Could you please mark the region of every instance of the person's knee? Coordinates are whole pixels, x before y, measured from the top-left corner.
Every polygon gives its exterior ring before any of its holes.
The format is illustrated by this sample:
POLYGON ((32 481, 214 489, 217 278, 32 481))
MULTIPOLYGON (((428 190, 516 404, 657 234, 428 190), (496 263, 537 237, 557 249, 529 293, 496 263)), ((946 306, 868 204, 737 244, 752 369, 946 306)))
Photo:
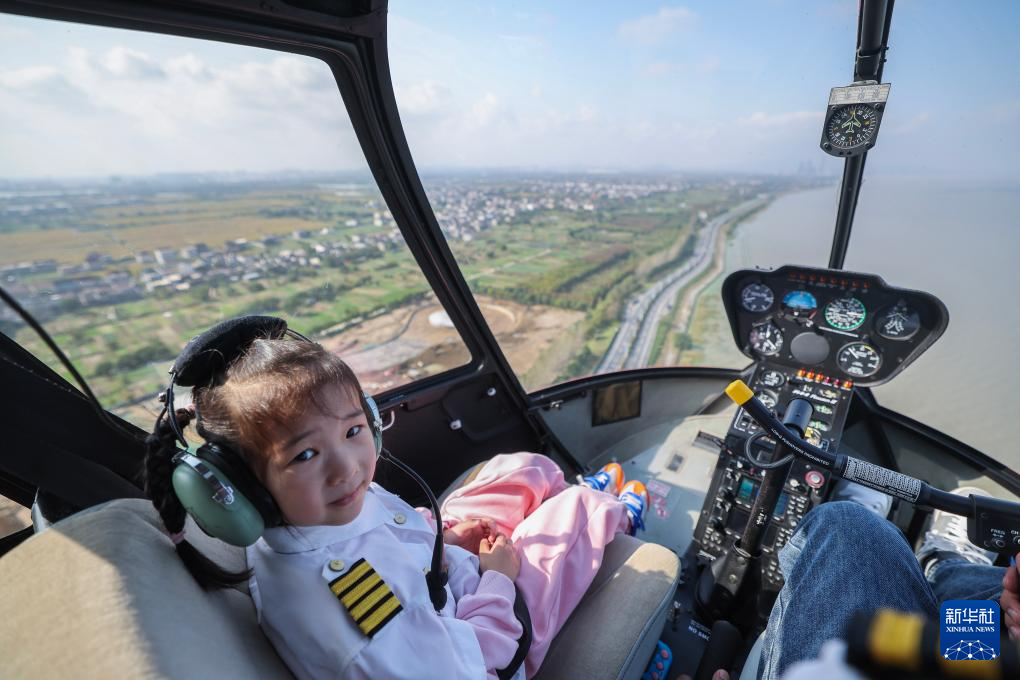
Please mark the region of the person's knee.
POLYGON ((902 542, 902 536, 893 524, 860 504, 849 501, 837 501, 823 504, 813 509, 804 519, 802 530, 806 532, 816 532, 820 530, 832 531, 840 540, 863 546, 886 540, 902 542))

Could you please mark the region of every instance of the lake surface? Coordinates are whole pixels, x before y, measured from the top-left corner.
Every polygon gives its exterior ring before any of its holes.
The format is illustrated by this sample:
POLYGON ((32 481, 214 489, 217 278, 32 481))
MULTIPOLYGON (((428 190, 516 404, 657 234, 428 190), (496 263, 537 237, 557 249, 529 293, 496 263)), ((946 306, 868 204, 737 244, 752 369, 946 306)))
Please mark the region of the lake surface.
MULTIPOLYGON (((886 406, 932 426, 1015 468, 1020 468, 1020 412, 1011 391, 1020 381, 1015 352, 1020 334, 1020 184, 985 185, 906 179, 875 178, 863 185, 844 269, 880 275, 890 285, 927 291, 939 297, 949 309, 950 321, 944 336, 888 384, 875 388, 876 397, 886 406)), ((727 249, 728 270, 757 266, 776 267, 787 263, 826 267, 835 219, 838 187, 834 186, 782 196, 768 208, 740 226, 727 249)), ((733 342, 727 328, 720 342, 733 342)))

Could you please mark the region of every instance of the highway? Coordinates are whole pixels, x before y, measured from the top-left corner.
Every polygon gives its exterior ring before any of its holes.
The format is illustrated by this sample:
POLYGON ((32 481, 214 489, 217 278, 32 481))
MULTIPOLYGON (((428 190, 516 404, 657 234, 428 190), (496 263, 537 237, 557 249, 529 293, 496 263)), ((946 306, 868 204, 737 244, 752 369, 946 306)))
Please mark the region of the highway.
POLYGON ((763 196, 745 202, 714 218, 705 226, 698 231, 694 252, 683 264, 647 289, 628 300, 621 325, 609 348, 596 369, 596 373, 643 367, 647 365, 659 324, 666 314, 671 312, 680 289, 695 279, 711 266, 713 254, 719 231, 725 225, 742 217, 761 206, 769 197, 763 196))

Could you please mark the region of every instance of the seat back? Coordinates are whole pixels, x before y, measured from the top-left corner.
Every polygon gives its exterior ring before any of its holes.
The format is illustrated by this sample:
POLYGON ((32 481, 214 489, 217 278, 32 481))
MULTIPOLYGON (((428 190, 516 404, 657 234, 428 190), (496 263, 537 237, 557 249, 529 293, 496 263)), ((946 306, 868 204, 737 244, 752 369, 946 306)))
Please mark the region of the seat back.
MULTIPOLYGON (((37 534, 0 559, 0 649, 4 649, 3 678, 81 677, 186 678, 260 678, 294 680, 257 625, 254 606, 246 592, 230 589, 204 592, 183 565, 149 501, 123 498, 77 514, 37 534)), ((212 540, 189 522, 188 540, 224 567, 234 570, 244 569, 244 552, 212 540)))

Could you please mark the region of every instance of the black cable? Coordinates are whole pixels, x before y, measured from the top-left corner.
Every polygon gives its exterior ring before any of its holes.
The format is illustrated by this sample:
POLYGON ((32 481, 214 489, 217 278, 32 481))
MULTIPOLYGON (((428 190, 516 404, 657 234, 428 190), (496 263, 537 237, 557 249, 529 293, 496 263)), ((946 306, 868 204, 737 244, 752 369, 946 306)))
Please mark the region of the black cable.
POLYGON ((86 382, 70 361, 45 330, 21 305, 0 286, 0 298, 21 317, 23 321, 33 329, 57 357, 74 378, 84 394, 102 420, 106 422, 109 426, 133 439, 139 439, 138 434, 129 430, 113 420, 103 407, 86 382))
POLYGON ((381 452, 383 459, 393 464, 419 484, 425 491, 432 509, 437 528, 430 572, 424 576, 428 585, 430 598, 436 611, 440 612, 445 606, 447 599, 447 594, 445 587, 449 577, 443 567, 443 531, 442 520, 439 508, 439 504, 430 487, 414 470, 399 460, 388 449, 383 448, 381 452))
POLYGON ((790 462, 794 458, 794 454, 790 453, 777 461, 771 462, 764 462, 757 458, 752 452, 751 446, 753 442, 759 438, 766 436, 767 432, 759 432, 746 439, 743 452, 745 457, 753 466, 767 470, 775 469, 783 466, 790 462))

